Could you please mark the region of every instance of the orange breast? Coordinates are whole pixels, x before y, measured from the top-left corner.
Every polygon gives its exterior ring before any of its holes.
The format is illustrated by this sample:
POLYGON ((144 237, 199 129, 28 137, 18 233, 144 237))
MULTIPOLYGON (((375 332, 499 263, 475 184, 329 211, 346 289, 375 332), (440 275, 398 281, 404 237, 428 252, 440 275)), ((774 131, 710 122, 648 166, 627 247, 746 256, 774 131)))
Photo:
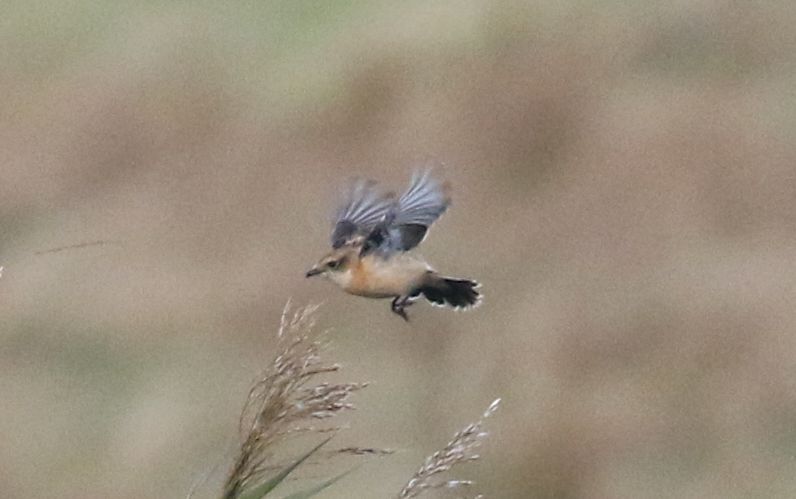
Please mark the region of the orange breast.
POLYGON ((426 267, 413 261, 396 258, 384 260, 379 257, 372 257, 368 256, 356 262, 351 269, 351 278, 348 284, 344 289, 352 294, 377 298, 391 297, 405 294, 411 290, 418 280, 426 272, 426 267))
POLYGON ((368 271, 365 265, 360 258, 351 269, 352 277, 346 289, 349 293, 361 295, 362 294, 366 294, 371 285, 368 271))

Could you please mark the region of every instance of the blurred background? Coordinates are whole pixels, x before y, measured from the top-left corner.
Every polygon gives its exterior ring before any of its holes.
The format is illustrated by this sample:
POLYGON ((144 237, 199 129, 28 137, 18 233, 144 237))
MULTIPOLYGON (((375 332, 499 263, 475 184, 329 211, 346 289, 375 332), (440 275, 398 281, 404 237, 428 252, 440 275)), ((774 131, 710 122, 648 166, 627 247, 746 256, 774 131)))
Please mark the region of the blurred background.
MULTIPOLYGON (((297 303, 324 301, 319 323, 334 329, 328 359, 344 364, 341 381, 370 381, 337 442, 398 449, 394 456, 373 460, 325 493, 328 498, 391 497, 429 454, 500 396, 505 405, 488 423, 492 433, 480 461, 456 474, 478 481, 477 491, 496 498, 796 497, 796 29, 796 3, 706 0, 665 2, 509 1, 244 1, 146 2, 5 0, 0 28, 0 266, 0 496, 5 497, 184 497, 199 477, 211 475, 194 497, 215 498, 237 441, 237 421, 249 384, 271 358, 280 311, 290 296, 297 303), (366 175, 401 190, 416 167, 439 163, 453 185, 454 205, 420 250, 443 273, 481 280, 486 302, 473 313, 454 313, 416 304, 409 325, 390 313, 388 303, 347 296, 327 282, 304 279, 304 272, 327 249, 331 210, 350 178, 366 175)), ((329 477, 308 468, 305 479, 329 477)))

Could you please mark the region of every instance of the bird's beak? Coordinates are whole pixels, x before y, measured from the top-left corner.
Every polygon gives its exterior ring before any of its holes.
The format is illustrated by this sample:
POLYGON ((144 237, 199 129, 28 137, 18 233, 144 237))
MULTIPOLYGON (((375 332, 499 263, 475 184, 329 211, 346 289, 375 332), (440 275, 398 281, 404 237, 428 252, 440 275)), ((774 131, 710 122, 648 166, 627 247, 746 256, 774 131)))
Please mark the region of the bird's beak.
POLYGON ((323 271, 316 267, 314 267, 312 268, 306 272, 306 276, 307 278, 323 273, 321 272, 323 271))

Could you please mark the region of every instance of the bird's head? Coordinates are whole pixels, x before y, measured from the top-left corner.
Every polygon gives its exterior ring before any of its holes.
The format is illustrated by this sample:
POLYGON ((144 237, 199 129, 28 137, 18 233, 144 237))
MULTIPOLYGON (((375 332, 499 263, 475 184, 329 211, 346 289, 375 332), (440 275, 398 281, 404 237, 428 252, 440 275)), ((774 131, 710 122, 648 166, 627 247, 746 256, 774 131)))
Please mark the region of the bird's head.
POLYGON ((306 277, 310 277, 318 275, 323 275, 334 280, 349 270, 358 257, 358 249, 349 245, 334 249, 323 257, 311 268, 306 273, 306 277))

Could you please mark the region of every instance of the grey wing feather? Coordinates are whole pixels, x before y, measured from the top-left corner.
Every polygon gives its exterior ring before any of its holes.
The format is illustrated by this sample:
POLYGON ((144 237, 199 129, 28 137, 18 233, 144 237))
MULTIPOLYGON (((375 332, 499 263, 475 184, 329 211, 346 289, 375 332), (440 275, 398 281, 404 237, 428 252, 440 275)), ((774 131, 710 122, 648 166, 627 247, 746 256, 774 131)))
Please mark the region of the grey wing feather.
POLYGON ((342 246, 358 235, 367 236, 375 226, 384 220, 385 216, 394 204, 393 195, 382 193, 373 181, 361 180, 355 183, 350 190, 344 202, 337 211, 334 223, 334 227, 331 238, 332 246, 337 249, 342 246))
POLYGON ((419 224, 428 227, 445 212, 450 202, 446 186, 432 177, 429 171, 414 174, 409 188, 400 198, 398 202, 399 206, 394 222, 396 225, 407 224, 419 224))
POLYGON ((429 228, 446 210, 450 203, 447 186, 432 178, 430 170, 414 174, 409 188, 400 198, 387 216, 387 230, 388 236, 384 242, 390 250, 405 251, 410 250, 422 242, 429 228))

